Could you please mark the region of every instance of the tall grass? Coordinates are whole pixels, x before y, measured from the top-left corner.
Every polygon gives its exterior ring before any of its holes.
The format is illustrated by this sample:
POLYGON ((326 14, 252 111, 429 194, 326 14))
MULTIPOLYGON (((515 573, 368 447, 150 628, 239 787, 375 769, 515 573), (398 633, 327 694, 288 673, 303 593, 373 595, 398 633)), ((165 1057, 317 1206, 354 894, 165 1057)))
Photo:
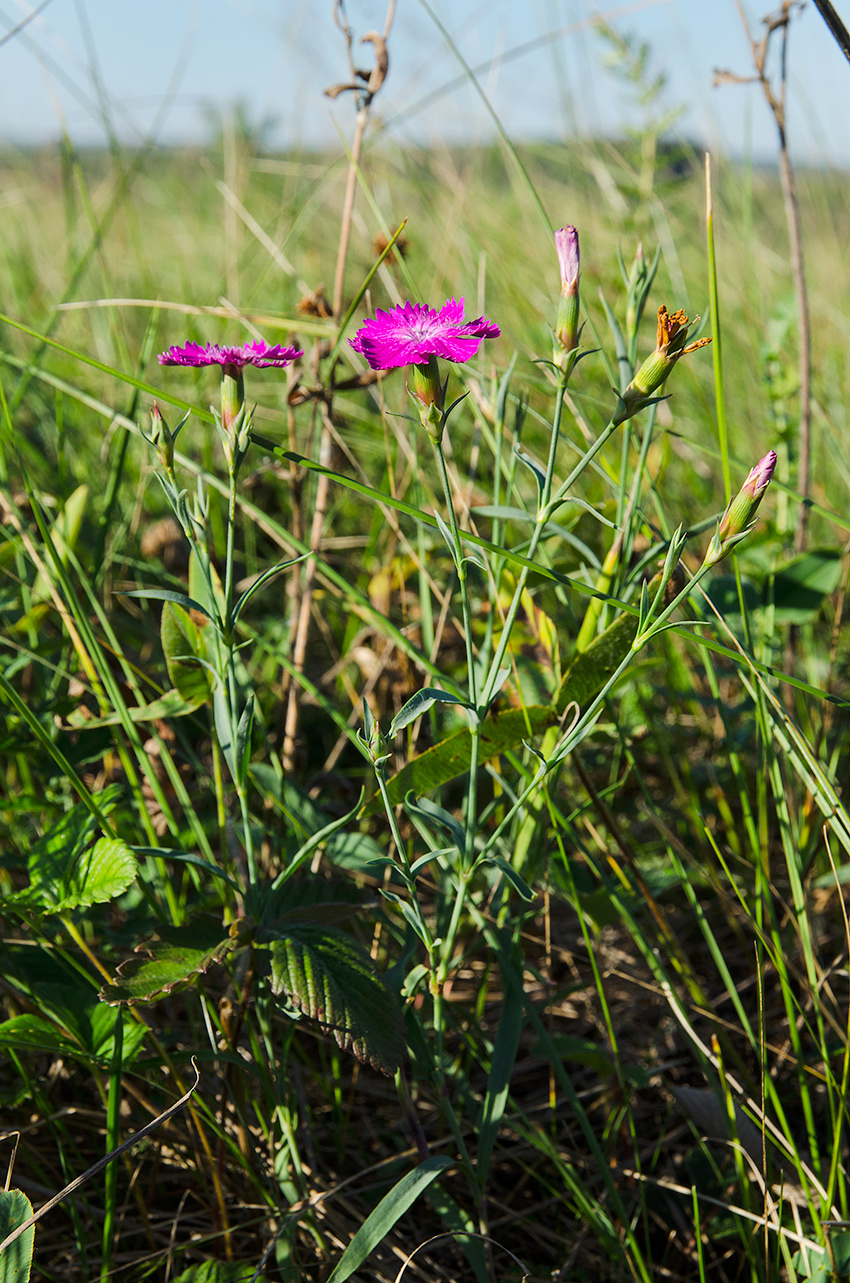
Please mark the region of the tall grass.
POLYGON ((846 295, 842 175, 798 174, 814 326, 811 503, 807 550, 795 557, 796 324, 778 179, 771 171, 714 163, 715 282, 708 280, 703 157, 662 143, 662 120, 622 144, 398 150, 378 139, 360 158, 342 315, 383 255, 356 312, 462 296, 503 331, 451 377, 450 397, 465 392, 442 441, 446 480, 397 373, 373 379, 323 307, 298 303, 334 278, 347 158, 261 154, 233 129, 205 151, 7 154, 6 183, 19 195, 3 209, 0 496, 3 908, 0 1086, 8 1128, 23 1132, 12 1181, 38 1205, 192 1088, 191 1056, 201 1077, 185 1108, 39 1223, 34 1270, 42 1278, 395 1278, 401 1268, 452 1278, 824 1279, 846 1275, 847 928, 842 890, 850 857, 850 823, 842 803, 846 746, 846 295), (683 598, 672 623, 632 652, 643 591, 667 556, 672 595, 696 575, 726 499, 712 362, 698 353, 678 364, 663 400, 595 447, 635 366, 652 349, 657 305, 704 313, 717 286, 732 490, 771 445, 781 462, 750 537, 683 598), (247 371, 254 437, 241 468, 229 469, 208 405, 217 392, 208 370, 164 370, 155 354, 175 342, 241 343, 258 337, 306 349, 298 371, 247 371), (565 394, 549 362, 560 285, 550 229, 570 222, 581 230, 583 348, 565 394), (176 520, 149 435, 154 398, 171 427, 191 408, 174 450, 176 520), (633 262, 640 241, 646 272, 661 250, 639 322, 633 262), (469 729, 460 701, 475 703, 489 676, 492 700, 469 729), (541 517, 546 500, 576 471, 570 502, 541 517), (276 565, 229 629, 234 602, 276 565), (296 654, 297 619, 306 600, 307 646, 296 654))

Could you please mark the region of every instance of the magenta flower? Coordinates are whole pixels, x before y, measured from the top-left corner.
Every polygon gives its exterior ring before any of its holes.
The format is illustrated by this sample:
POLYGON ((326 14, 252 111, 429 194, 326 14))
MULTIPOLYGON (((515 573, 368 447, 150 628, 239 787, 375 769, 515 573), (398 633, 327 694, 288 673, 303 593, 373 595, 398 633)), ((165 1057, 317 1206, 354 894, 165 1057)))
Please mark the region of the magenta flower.
POLYGON ((191 341, 182 346, 173 346, 157 357, 159 364, 197 367, 215 364, 234 367, 239 371, 248 364, 263 368, 267 367, 282 368, 303 355, 303 351, 293 347, 288 348, 278 344, 269 346, 263 339, 239 346, 225 347, 213 344, 202 345, 191 341))
POLYGON ((424 305, 407 302, 388 311, 377 309, 375 318, 367 320, 350 343, 354 350, 363 355, 372 369, 385 370, 410 365, 427 365, 432 357, 441 358, 457 363, 466 361, 477 354, 482 339, 501 335, 499 327, 485 317, 463 322, 464 300, 448 299, 439 312, 424 305))

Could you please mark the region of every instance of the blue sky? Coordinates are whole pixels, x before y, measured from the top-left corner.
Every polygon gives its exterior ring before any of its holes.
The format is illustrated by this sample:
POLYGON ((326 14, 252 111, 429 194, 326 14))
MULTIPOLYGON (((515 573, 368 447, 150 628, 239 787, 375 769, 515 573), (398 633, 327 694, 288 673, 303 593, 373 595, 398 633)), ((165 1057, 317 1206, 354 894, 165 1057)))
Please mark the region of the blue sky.
MULTIPOLYGON (((607 46, 592 23, 597 15, 651 49, 650 69, 668 76, 662 104, 685 110, 676 127, 693 141, 736 155, 751 149, 758 159, 775 156, 775 130, 758 86, 711 87, 714 67, 749 74, 752 63, 734 0, 635 0, 623 4, 568 0, 398 0, 390 47, 390 75, 375 107, 391 137, 402 144, 492 138, 495 126, 480 96, 470 86, 440 27, 441 22, 476 77, 492 108, 513 138, 569 139, 577 132, 619 132, 638 111, 632 94, 604 68, 607 46)), ((51 0, 31 22, 0 46, 0 139, 17 143, 45 142, 66 129, 78 146, 105 141, 107 125, 129 144, 155 129, 160 142, 202 141, 209 136, 209 114, 243 101, 251 119, 273 118, 277 123, 271 138, 275 146, 336 144, 339 132, 350 135, 352 107, 348 94, 331 104, 322 88, 346 78, 346 57, 328 0, 51 0)), ((789 136, 796 159, 850 166, 850 69, 811 3, 792 23, 789 51, 789 136)), ((357 37, 384 24, 385 0, 347 0, 347 15, 357 37)), ((0 0, 0 34, 10 31, 38 6, 29 0, 0 0)), ((760 34, 764 7, 745 0, 753 31, 760 34)), ((850 0, 835 0, 836 9, 850 26, 850 0)), ((371 45, 360 56, 370 66, 371 45)))

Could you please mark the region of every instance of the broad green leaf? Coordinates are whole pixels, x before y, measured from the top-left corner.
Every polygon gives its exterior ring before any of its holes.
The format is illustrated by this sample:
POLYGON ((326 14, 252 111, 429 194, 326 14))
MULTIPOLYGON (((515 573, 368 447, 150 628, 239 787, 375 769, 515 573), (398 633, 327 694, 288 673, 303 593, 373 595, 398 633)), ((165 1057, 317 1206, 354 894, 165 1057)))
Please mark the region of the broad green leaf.
POLYGON ((555 699, 555 709, 558 716, 562 715, 570 703, 575 702, 582 708, 596 696, 616 670, 629 651, 637 631, 637 620, 633 615, 623 613, 581 653, 576 658, 564 677, 555 699))
MULTIPOLYGON (((30 1277, 34 1240, 34 1225, 4 1249, 0 1256, 0 1283, 27 1283, 30 1277)), ((33 1213, 33 1208, 28 1198, 19 1190, 0 1191, 0 1242, 4 1241, 10 1233, 29 1220, 33 1213)))
POLYGON ((161 643, 169 676, 175 688, 186 702, 196 706, 207 701, 211 694, 211 673, 199 660, 208 661, 206 642, 201 629, 183 606, 173 601, 166 601, 162 609, 160 632, 161 643))
POLYGON ((352 939, 336 928, 312 923, 294 923, 287 927, 285 937, 270 944, 272 963, 272 992, 284 995, 306 1015, 319 1023, 323 1030, 333 1033, 338 1045, 387 1075, 395 1074, 405 1054, 401 1013, 397 1000, 376 970, 368 954, 352 939))
POLYGON ((44 879, 49 881, 62 876, 68 866, 93 838, 98 823, 85 805, 80 802, 68 812, 45 834, 31 846, 28 859, 28 870, 31 883, 44 879))
POLYGON ((832 1231, 830 1238, 833 1259, 835 1263, 836 1273, 843 1277, 850 1274, 850 1233, 845 1229, 832 1231))
MULTIPOLYGON (((0 1024, 0 1046, 25 1051, 36 1051, 63 1057, 71 1056, 86 1063, 104 1066, 109 1064, 114 1050, 115 1014, 101 1003, 95 1002, 66 1019, 66 1028, 42 1016, 27 1014, 15 1017, 0 1024)), ((127 1019, 124 1023, 123 1059, 126 1065, 137 1057, 147 1030, 136 1021, 127 1019)))
POLYGON ((64 1033, 52 1022, 40 1016, 32 1014, 22 1014, 0 1024, 0 1046, 14 1049, 43 1052, 59 1056, 74 1054, 80 1050, 78 1043, 64 1033))
POLYGON ((820 609, 825 597, 837 589, 841 575, 841 552, 836 549, 822 549, 805 553, 793 559, 775 574, 772 589, 772 598, 777 620, 790 623, 802 623, 812 618, 820 609))
POLYGON ((794 1269, 794 1276, 798 1283, 833 1283, 836 1276, 830 1269, 825 1252, 816 1254, 809 1248, 806 1253, 799 1251, 792 1257, 792 1265, 794 1269))
MULTIPOLYGON (((137 864, 131 849, 122 841, 111 838, 101 838, 85 850, 96 827, 95 822, 86 808, 79 804, 31 848, 28 864, 30 887, 6 898, 6 905, 19 905, 36 910, 58 912, 111 900, 126 890, 136 876, 137 864)), ((113 805, 118 790, 107 790, 103 795, 107 812, 113 805)))
MULTIPOLYGON (((737 580, 731 575, 716 575, 711 577, 708 589, 708 594, 713 604, 725 619, 740 617, 740 600, 738 592, 737 580)), ((747 613, 751 612, 761 604, 759 592, 750 580, 742 579, 742 593, 747 613)))
POLYGON ((256 1266, 253 1262, 243 1263, 216 1261, 209 1261, 199 1265, 190 1267, 178 1276, 173 1283, 253 1283, 267 1283, 265 1274, 255 1275, 256 1266))
POLYGON ((184 927, 160 927, 159 937, 140 946, 147 956, 132 958, 119 966, 115 980, 101 990, 100 999, 107 1003, 151 1003, 187 985, 212 965, 219 962, 240 943, 236 933, 229 934, 214 919, 196 920, 184 927))
POLYGON ((442 1155, 431 1157, 405 1176, 381 1201, 355 1234, 326 1283, 345 1283, 382 1241, 400 1218, 441 1172, 452 1165, 452 1159, 442 1155))

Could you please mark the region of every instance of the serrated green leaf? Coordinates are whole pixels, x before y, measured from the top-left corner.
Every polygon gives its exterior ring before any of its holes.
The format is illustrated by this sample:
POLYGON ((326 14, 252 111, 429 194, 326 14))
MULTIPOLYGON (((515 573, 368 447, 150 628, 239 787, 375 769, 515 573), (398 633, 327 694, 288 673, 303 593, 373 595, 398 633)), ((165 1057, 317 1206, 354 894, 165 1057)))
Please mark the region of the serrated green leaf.
POLYGON ((295 923, 289 928, 285 939, 271 942, 270 948, 272 963, 272 992, 284 995, 306 1015, 319 1023, 325 1032, 332 1032, 338 1045, 387 1075, 392 1075, 399 1067, 405 1052, 400 1008, 396 999, 376 970, 368 954, 351 938, 335 928, 311 923, 295 923))
POLYGON ((123 893, 136 877, 137 863, 132 851, 123 841, 111 838, 100 838, 87 850, 79 849, 90 833, 89 826, 75 825, 65 830, 69 845, 63 849, 58 840, 42 846, 30 858, 31 886, 16 895, 8 897, 7 903, 55 913, 108 901, 123 893))
MULTIPOLYGON (((103 837, 99 839, 91 848, 76 859, 63 888, 55 884, 56 903, 51 906, 58 912, 110 901, 125 891, 135 879, 137 872, 137 861, 130 847, 121 840, 103 837)), ((43 883, 39 885, 46 895, 50 895, 43 883)))
POLYGON ((212 686, 211 675, 207 668, 197 660, 209 661, 206 642, 202 630, 183 606, 173 601, 166 601, 162 610, 160 630, 161 643, 169 676, 175 688, 186 702, 198 705, 209 700, 212 686))
POLYGON ((97 822, 89 809, 80 802, 68 812, 45 834, 31 846, 28 858, 28 872, 32 883, 43 877, 49 880, 62 875, 69 862, 82 852, 95 833, 97 822))
POLYGON ((187 985, 212 965, 219 962, 239 944, 237 938, 225 933, 225 929, 213 920, 196 920, 184 927, 163 927, 159 929, 159 937, 140 946, 148 956, 132 958, 118 967, 115 980, 101 990, 100 999, 107 1003, 151 1003, 187 985))
MULTIPOLYGON (((34 1240, 34 1225, 4 1249, 0 1257, 0 1283, 27 1283, 30 1277, 34 1240)), ((29 1199, 19 1190, 0 1191, 0 1242, 32 1217, 33 1209, 29 1199)))

